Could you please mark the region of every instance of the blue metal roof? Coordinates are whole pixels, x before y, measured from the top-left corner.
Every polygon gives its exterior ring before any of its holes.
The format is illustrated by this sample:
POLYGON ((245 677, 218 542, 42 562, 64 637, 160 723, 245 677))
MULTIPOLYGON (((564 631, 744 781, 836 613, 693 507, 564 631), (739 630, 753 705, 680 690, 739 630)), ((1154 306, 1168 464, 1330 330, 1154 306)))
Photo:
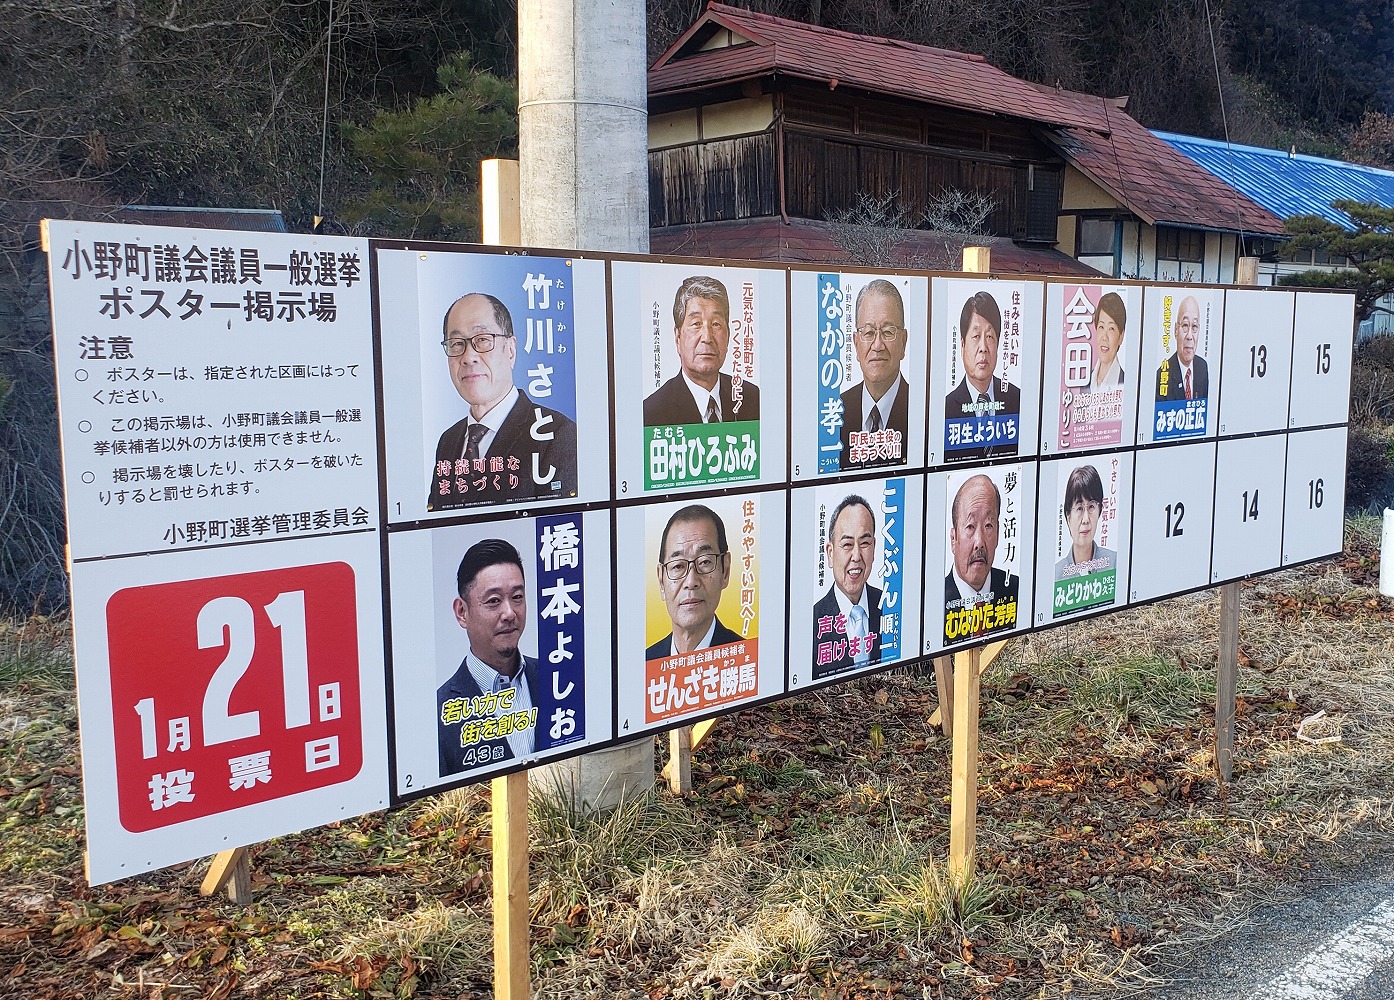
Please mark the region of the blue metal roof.
POLYGON ((1315 214, 1348 229, 1354 228, 1346 215, 1331 208, 1332 201, 1343 199, 1375 203, 1383 207, 1394 207, 1394 171, 1313 156, 1156 131, 1155 135, 1204 168, 1232 185, 1282 219, 1297 215, 1315 214))

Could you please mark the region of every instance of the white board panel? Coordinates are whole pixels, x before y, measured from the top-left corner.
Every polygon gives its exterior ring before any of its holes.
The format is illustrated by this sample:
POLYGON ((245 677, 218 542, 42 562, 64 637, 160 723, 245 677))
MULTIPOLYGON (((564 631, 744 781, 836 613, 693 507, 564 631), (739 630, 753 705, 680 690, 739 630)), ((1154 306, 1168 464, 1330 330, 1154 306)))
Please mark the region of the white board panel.
POLYGON ((1297 428, 1345 422, 1349 409, 1349 389, 1351 374, 1354 309, 1354 295, 1317 292, 1298 292, 1296 302, 1289 426, 1297 428))
POLYGON ((1281 562, 1286 435, 1224 441, 1218 443, 1211 582, 1219 582, 1278 568, 1281 562))
POLYGON ((1287 493, 1284 508, 1283 565, 1340 552, 1343 544, 1345 481, 1347 454, 1347 428, 1337 427, 1289 435, 1287 461, 1287 493))
POLYGON ((1129 596, 1136 603, 1204 586, 1210 581, 1210 567, 1215 461, 1215 443, 1203 442, 1182 446, 1139 451, 1136 458, 1129 596))
POLYGON ((1226 435, 1282 430, 1286 425, 1291 359, 1294 293, 1279 289, 1231 289, 1226 292, 1223 346, 1223 379, 1220 389, 1219 434, 1226 435))

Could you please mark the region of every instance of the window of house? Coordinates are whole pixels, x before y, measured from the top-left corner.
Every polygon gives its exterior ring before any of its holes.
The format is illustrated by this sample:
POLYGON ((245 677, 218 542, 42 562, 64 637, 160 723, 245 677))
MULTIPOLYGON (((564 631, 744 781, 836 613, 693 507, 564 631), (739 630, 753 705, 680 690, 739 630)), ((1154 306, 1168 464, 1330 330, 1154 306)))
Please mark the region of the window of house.
POLYGON ((1102 218, 1079 218, 1077 256, 1113 256, 1115 247, 1115 224, 1112 219, 1102 218))
POLYGON ((1157 255, 1158 259, 1194 262, 1203 262, 1204 258, 1205 235, 1203 231, 1170 227, 1157 227, 1157 255))

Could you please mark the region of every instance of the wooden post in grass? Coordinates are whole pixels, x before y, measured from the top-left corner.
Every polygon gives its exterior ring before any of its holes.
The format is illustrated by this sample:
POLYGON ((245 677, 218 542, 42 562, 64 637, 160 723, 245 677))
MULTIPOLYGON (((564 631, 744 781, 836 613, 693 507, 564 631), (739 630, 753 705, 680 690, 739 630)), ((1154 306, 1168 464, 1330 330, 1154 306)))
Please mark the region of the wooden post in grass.
POLYGON ((528 774, 526 770, 492 779, 492 829, 494 974, 496 1000, 528 1000, 530 993, 530 917, 528 877, 528 774))
POLYGON ((1231 779, 1235 732, 1237 664, 1238 660, 1240 584, 1236 581, 1220 587, 1221 601, 1219 647, 1216 688, 1215 737, 1215 771, 1221 786, 1231 779))
POLYGON ((211 896, 226 887, 229 899, 236 905, 247 906, 252 902, 250 879, 249 847, 241 847, 221 852, 215 856, 200 888, 200 895, 211 896))
POLYGON ((660 776, 669 783, 670 791, 675 794, 689 794, 692 790, 691 767, 691 755, 717 724, 715 719, 708 719, 689 727, 682 727, 669 733, 670 756, 662 771, 660 776))
POLYGON ((931 716, 931 722, 939 725, 944 735, 951 738, 953 734, 953 706, 954 702, 953 669, 953 656, 938 656, 933 661, 938 697, 938 706, 931 716))
MULTIPOLYGON (((494 993, 497 1000, 527 1000, 530 996, 530 916, 528 874, 528 774, 525 770, 491 780, 492 822, 494 993)), ((519 198, 519 164, 514 160, 484 160, 481 165, 482 241, 494 245, 518 245, 521 241, 519 198)))
POLYGON ((954 654, 951 790, 951 819, 949 869, 950 877, 960 885, 972 878, 976 834, 979 698, 982 649, 976 648, 954 654))

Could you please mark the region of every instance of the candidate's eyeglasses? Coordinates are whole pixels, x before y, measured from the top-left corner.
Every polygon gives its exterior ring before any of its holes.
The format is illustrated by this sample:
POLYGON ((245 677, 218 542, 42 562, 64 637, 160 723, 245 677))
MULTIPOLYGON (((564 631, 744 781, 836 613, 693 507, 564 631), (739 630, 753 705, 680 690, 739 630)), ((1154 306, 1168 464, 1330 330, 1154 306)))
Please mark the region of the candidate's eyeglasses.
POLYGON ((459 357, 465 354, 467 348, 472 346, 477 353, 481 354, 488 353, 494 350, 496 340, 509 335, 503 334, 480 334, 467 338, 450 338, 441 342, 448 357, 459 357))
POLYGON ((1077 501, 1070 509, 1071 516, 1077 518, 1081 518, 1087 514, 1091 516, 1097 517, 1101 510, 1101 505, 1093 501, 1077 501))
POLYGON ((885 345, 893 345, 905 332, 903 327, 891 325, 884 325, 880 327, 867 326, 856 329, 856 335, 863 344, 870 345, 879 337, 885 345))
POLYGON ((677 558, 661 564, 667 579, 671 581, 678 581, 683 579, 688 575, 690 568, 694 567, 699 575, 710 575, 719 567, 722 557, 727 553, 723 552, 714 554, 708 553, 691 560, 683 558, 677 558))

